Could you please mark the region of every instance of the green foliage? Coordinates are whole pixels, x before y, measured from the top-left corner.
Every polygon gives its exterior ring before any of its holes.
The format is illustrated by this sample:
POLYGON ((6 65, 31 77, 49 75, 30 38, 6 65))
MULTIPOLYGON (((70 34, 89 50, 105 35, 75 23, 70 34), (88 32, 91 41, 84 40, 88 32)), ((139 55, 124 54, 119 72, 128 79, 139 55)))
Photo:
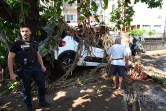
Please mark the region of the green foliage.
POLYGON ((162 84, 165 88, 166 86, 166 79, 163 79, 162 82, 162 84))
MULTIPOLYGON (((117 3, 118 3, 118 7, 112 12, 110 13, 111 15, 110 23, 111 22, 115 23, 115 27, 120 30, 121 28, 130 26, 130 24, 133 20, 132 18, 135 12, 131 3, 131 0, 124 0, 124 2, 123 2, 120 0, 118 0, 117 3)), ((162 3, 162 0, 135 0, 134 4, 139 3, 137 2, 141 2, 144 3, 148 5, 148 8, 152 8, 161 7, 162 3)))
POLYGON ((147 31, 143 28, 144 29, 139 30, 139 34, 142 35, 147 31))
POLYGON ((150 30, 148 33, 150 37, 156 33, 156 31, 154 30, 150 30))
POLYGON ((71 0, 67 1, 69 0, 65 0, 66 3, 68 1, 69 4, 73 4, 76 0, 71 0))
POLYGON ((108 7, 108 0, 103 0, 104 4, 104 5, 103 9, 107 9, 108 7))
POLYGON ((19 23, 23 23, 24 21, 25 16, 28 16, 28 11, 30 7, 27 3, 23 2, 24 3, 20 4, 20 0, 9 0, 7 1, 9 5, 8 11, 13 12, 17 15, 19 15, 19 23), (23 11, 22 13, 21 6, 23 7, 23 11))
MULTIPOLYGON (((93 15, 91 13, 90 11, 89 4, 88 2, 81 2, 79 7, 77 7, 77 9, 78 13, 79 13, 84 17, 88 18, 93 15)), ((80 21, 82 20, 81 18, 80 21)), ((93 9, 93 8, 92 7, 92 9, 93 9)))
POLYGON ((129 4, 121 2, 122 1, 118 0, 117 3, 118 3, 118 7, 110 13, 111 15, 110 23, 111 22, 112 22, 116 24, 115 27, 120 30, 121 28, 130 26, 131 21, 133 20, 132 17, 133 16, 135 11, 134 12, 133 6, 130 6, 129 4))
MULTIPOLYGON (((7 57, 11 44, 17 39, 15 38, 19 38, 19 25, 14 22, 15 21, 11 22, 6 21, 2 18, 0 18, 0 27, 1 25, 0 30, 0 63, 1 67, 5 68, 7 65, 7 57)), ((20 2, 20 0, 7 0, 8 5, 9 3, 8 11, 15 13, 17 15, 19 15, 20 20, 18 20, 23 22, 22 16, 21 12, 22 11, 17 9, 21 9, 20 2)), ((29 8, 29 5, 27 3, 23 2, 24 12, 25 15, 27 16, 29 8)))
POLYGON ((99 23, 100 21, 99 20, 99 16, 95 13, 97 13, 98 6, 97 5, 94 1, 91 1, 91 10, 96 21, 99 23))
POLYGON ((1 18, 0 19, 0 27, 1 25, 0 30, 0 63, 1 67, 5 67, 7 64, 7 57, 9 49, 14 40, 18 37, 18 32, 17 28, 18 30, 18 25, 16 24, 11 23, 6 21, 1 18))
MULTIPOLYGON (((13 12, 17 12, 15 13, 20 14, 20 12, 20 11, 22 11, 17 9, 21 9, 20 2, 20 0, 9 0, 11 1, 8 0, 8 2, 10 5, 9 6, 9 10, 13 12)), ((27 13, 28 15, 28 11, 30 7, 27 3, 23 2, 24 13, 28 16, 27 13)))
POLYGON ((131 30, 130 29, 129 34, 137 35, 135 36, 139 35, 142 35, 147 31, 144 29, 133 29, 135 30, 131 30))
POLYGON ((92 1, 91 4, 91 11, 92 11, 96 12, 98 8, 97 4, 95 3, 97 2, 92 1))
POLYGON ((99 17, 98 15, 94 15, 95 20, 99 23, 100 22, 99 17))
POLYGON ((16 82, 10 81, 8 84, 9 89, 15 89, 19 86, 20 86, 21 83, 20 82, 16 82))
POLYGON ((137 2, 141 2, 144 3, 148 5, 148 8, 152 8, 161 7, 162 3, 163 0, 135 0, 134 4, 139 3, 137 2))
POLYGON ((100 24, 107 24, 103 21, 101 21, 100 24))
MULTIPOLYGON (((48 5, 49 4, 45 5, 42 5, 39 7, 40 9, 41 14, 42 12, 41 16, 41 20, 42 18, 45 22, 46 20, 46 23, 51 25, 55 25, 56 20, 60 17, 62 13, 63 3, 64 3, 63 0, 49 0, 49 2, 53 1, 54 2, 54 6, 53 7, 48 5)), ((69 2, 70 4, 74 3, 74 0, 70 0, 69 2)), ((45 3, 45 1, 43 0, 41 1, 45 3)))

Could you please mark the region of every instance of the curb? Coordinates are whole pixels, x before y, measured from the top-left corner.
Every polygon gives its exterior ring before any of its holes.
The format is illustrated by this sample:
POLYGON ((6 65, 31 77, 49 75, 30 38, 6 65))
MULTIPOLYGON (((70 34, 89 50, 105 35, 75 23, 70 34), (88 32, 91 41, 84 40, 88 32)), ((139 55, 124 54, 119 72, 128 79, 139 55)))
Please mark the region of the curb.
POLYGON ((148 55, 151 56, 155 56, 166 55, 166 50, 155 50, 153 51, 148 51, 145 53, 140 54, 140 56, 144 56, 148 55))

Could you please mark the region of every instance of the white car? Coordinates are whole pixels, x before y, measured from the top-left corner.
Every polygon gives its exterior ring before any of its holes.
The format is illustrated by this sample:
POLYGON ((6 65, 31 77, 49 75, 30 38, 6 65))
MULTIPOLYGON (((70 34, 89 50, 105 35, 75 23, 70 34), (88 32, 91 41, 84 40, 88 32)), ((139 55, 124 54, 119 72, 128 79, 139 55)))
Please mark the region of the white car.
POLYGON ((84 44, 83 46, 82 44, 82 49, 78 52, 77 52, 79 44, 79 40, 78 37, 65 36, 61 41, 59 45, 58 50, 52 50, 54 51, 54 55, 55 59, 58 63, 59 69, 64 73, 66 72, 73 62, 76 56, 76 54, 80 55, 80 57, 77 63, 77 66, 98 66, 103 58, 105 56, 104 51, 101 47, 101 44, 99 47, 95 46, 95 47, 92 46, 87 49, 84 44))

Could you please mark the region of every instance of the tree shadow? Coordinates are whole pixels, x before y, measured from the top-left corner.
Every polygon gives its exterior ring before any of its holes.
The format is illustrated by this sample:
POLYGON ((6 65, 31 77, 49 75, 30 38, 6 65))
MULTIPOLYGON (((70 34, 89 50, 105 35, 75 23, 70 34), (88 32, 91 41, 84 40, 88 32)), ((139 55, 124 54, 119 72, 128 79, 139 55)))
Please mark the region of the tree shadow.
POLYGON ((161 61, 159 61, 160 58, 162 58, 162 56, 158 55, 145 55, 141 56, 141 60, 140 58, 141 63, 145 66, 152 66, 156 68, 160 68, 159 65, 160 67, 161 61), (159 58, 158 60, 157 58, 158 58, 159 58), (159 57, 159 56, 160 56, 160 57, 159 57))
MULTIPOLYGON (((112 89, 108 84, 99 85, 95 84, 89 84, 91 85, 87 85, 80 87, 71 87, 52 92, 46 95, 46 101, 52 104, 52 107, 48 108, 39 108, 38 105, 38 100, 36 96, 33 99, 33 104, 36 111, 122 111, 124 107, 123 104, 123 99, 122 92, 116 89, 112 89)), ((11 111, 26 111, 26 107, 21 98, 11 97, 14 99, 8 102, 10 102, 11 103, 6 106, 13 108, 11 111)))

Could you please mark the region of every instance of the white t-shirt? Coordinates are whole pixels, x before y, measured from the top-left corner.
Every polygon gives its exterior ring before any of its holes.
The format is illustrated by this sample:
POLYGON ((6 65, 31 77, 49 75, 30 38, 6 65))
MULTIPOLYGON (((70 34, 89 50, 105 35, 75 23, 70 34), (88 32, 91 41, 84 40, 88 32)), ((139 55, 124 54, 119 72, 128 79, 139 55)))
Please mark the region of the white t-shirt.
POLYGON ((126 51, 128 57, 129 56, 131 55, 131 51, 130 47, 126 47, 126 51))
POLYGON ((119 59, 120 58, 124 58, 127 54, 125 46, 120 44, 115 44, 113 45, 109 48, 109 49, 107 53, 109 54, 107 55, 112 55, 112 61, 111 64, 114 65, 125 66, 125 62, 124 59, 119 59), (114 59, 118 59, 120 60, 113 60, 114 59))
POLYGON ((127 55, 130 56, 131 54, 131 50, 129 46, 129 43, 127 43, 126 45, 125 43, 126 51, 127 55))

